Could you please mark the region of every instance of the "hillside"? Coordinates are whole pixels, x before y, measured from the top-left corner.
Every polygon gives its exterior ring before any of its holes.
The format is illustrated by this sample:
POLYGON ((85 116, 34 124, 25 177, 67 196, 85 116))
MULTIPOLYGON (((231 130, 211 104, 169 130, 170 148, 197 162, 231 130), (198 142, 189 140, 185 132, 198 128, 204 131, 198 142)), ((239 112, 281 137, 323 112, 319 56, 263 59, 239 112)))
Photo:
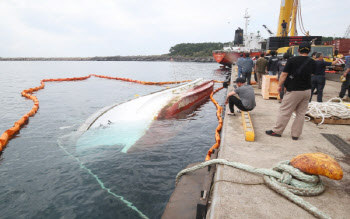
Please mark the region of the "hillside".
POLYGON ((226 43, 219 43, 210 42, 208 43, 184 43, 178 44, 170 48, 168 56, 175 56, 196 57, 207 57, 212 56, 212 51, 215 50, 219 50, 223 48, 224 44, 228 44, 226 43))

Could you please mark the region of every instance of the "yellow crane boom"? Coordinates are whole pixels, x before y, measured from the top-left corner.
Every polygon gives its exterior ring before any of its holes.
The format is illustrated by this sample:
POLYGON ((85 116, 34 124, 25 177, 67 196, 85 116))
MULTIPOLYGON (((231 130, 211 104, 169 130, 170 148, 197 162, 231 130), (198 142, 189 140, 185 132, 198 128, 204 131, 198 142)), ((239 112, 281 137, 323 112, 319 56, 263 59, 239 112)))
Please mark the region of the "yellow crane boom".
POLYGON ((287 31, 289 34, 289 36, 295 36, 297 35, 296 26, 297 13, 298 5, 298 1, 300 0, 281 0, 280 13, 280 14, 277 27, 278 27, 277 32, 277 37, 281 37, 282 35, 282 28, 281 23, 282 25, 284 19, 287 24, 287 31))

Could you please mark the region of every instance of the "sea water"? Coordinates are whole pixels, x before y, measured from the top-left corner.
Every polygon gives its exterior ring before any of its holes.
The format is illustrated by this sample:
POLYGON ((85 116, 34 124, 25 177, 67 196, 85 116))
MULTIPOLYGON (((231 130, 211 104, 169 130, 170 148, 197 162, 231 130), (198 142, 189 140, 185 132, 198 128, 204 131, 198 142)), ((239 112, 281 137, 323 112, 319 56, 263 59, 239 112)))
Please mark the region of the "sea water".
MULTIPOLYGON (((215 142, 214 134, 217 124, 216 109, 213 103, 208 99, 197 107, 172 119, 153 122, 151 129, 136 144, 136 150, 129 153, 121 153, 122 147, 114 146, 91 148, 85 151, 78 151, 76 134, 79 127, 88 117, 103 107, 131 99, 138 95, 146 95, 175 85, 149 86, 127 82, 92 77, 83 81, 59 82, 45 82, 45 88, 34 93, 38 97, 40 106, 38 111, 9 143, 0 156, 0 196, 1 218, 160 218, 168 200, 175 187, 174 182, 176 174, 190 163, 204 161, 207 151, 215 142)), ((21 90, 39 86, 41 79, 56 78, 79 77, 95 74, 149 81, 174 81, 201 78, 219 80, 224 80, 227 72, 219 69, 219 65, 215 63, 140 62, 51 62, 0 62, 0 80, 2 84, 0 91, 1 102, 0 113, 0 132, 3 133, 32 108, 34 102, 21 96, 21 90)), ((214 96, 222 106, 226 93, 225 89, 214 96)), ((130 133, 121 133, 127 142, 130 133)), ((222 85, 216 84, 216 89, 222 85)))

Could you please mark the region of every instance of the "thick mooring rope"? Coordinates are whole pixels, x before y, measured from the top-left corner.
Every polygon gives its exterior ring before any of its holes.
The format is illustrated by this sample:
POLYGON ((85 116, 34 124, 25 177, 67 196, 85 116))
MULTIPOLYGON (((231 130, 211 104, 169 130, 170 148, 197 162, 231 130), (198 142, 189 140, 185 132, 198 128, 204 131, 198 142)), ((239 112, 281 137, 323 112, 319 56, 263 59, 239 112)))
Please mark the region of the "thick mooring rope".
POLYGON ((236 162, 232 162, 222 159, 214 159, 202 163, 198 165, 183 170, 178 173, 176 177, 176 185, 180 179, 182 175, 205 167, 214 164, 220 164, 229 166, 252 173, 264 175, 264 180, 267 185, 273 190, 280 194, 309 212, 318 218, 329 219, 330 217, 309 203, 305 201, 296 195, 309 196, 315 196, 320 194, 326 189, 322 181, 318 175, 311 175, 305 174, 293 166, 289 165, 289 161, 282 161, 277 164, 274 168, 270 169, 261 168, 257 168, 244 164, 236 162))
MULTIPOLYGON (((313 101, 309 103, 309 107, 307 112, 305 113, 307 114, 314 118, 322 118, 322 120, 319 124, 319 125, 323 123, 324 123, 325 119, 328 118, 335 117, 341 119, 349 119, 350 117, 350 110, 347 106, 347 105, 343 104, 341 99, 339 98, 333 98, 326 102, 315 102, 313 101), (331 102, 334 100, 339 100, 339 102, 331 102)), ((310 118, 306 117, 307 120, 310 120, 310 118)))

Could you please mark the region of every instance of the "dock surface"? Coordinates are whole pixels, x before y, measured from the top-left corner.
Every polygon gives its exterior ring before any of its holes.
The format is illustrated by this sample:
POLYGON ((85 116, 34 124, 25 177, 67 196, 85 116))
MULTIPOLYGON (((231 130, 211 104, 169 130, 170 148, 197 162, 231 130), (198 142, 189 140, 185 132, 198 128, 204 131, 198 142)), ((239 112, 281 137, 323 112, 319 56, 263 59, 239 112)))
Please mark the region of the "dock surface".
MULTIPOLYGON (((280 161, 290 160, 299 154, 321 152, 329 155, 337 160, 343 169, 344 175, 342 180, 337 181, 321 176, 326 186, 325 192, 318 196, 302 198, 333 218, 350 218, 350 152, 344 153, 321 134, 336 134, 348 144, 350 143, 350 125, 331 125, 327 124, 317 125, 311 122, 305 122, 303 132, 298 141, 292 140, 290 132, 293 118, 292 117, 282 137, 274 137, 266 135, 264 131, 272 129, 276 121, 280 103, 275 99, 264 100, 257 85, 253 85, 256 95, 256 108, 250 114, 255 133, 255 142, 245 141, 241 115, 233 116, 226 116, 221 134, 222 138, 218 158, 246 164, 259 168, 271 168, 280 161)), ((310 213, 268 188, 264 183, 262 176, 249 173, 234 168, 221 165, 217 165, 217 170, 214 177, 213 191, 211 199, 211 204, 206 218, 311 218, 315 218, 310 213)), ((337 97, 340 90, 341 83, 327 80, 322 101, 327 101, 333 97, 337 97)), ((233 91, 232 82, 227 92, 233 91)), ((313 95, 313 100, 316 101, 316 95, 313 95)), ((232 78, 237 79, 233 72, 232 78)), ((229 112, 228 105, 225 112, 229 112)))

